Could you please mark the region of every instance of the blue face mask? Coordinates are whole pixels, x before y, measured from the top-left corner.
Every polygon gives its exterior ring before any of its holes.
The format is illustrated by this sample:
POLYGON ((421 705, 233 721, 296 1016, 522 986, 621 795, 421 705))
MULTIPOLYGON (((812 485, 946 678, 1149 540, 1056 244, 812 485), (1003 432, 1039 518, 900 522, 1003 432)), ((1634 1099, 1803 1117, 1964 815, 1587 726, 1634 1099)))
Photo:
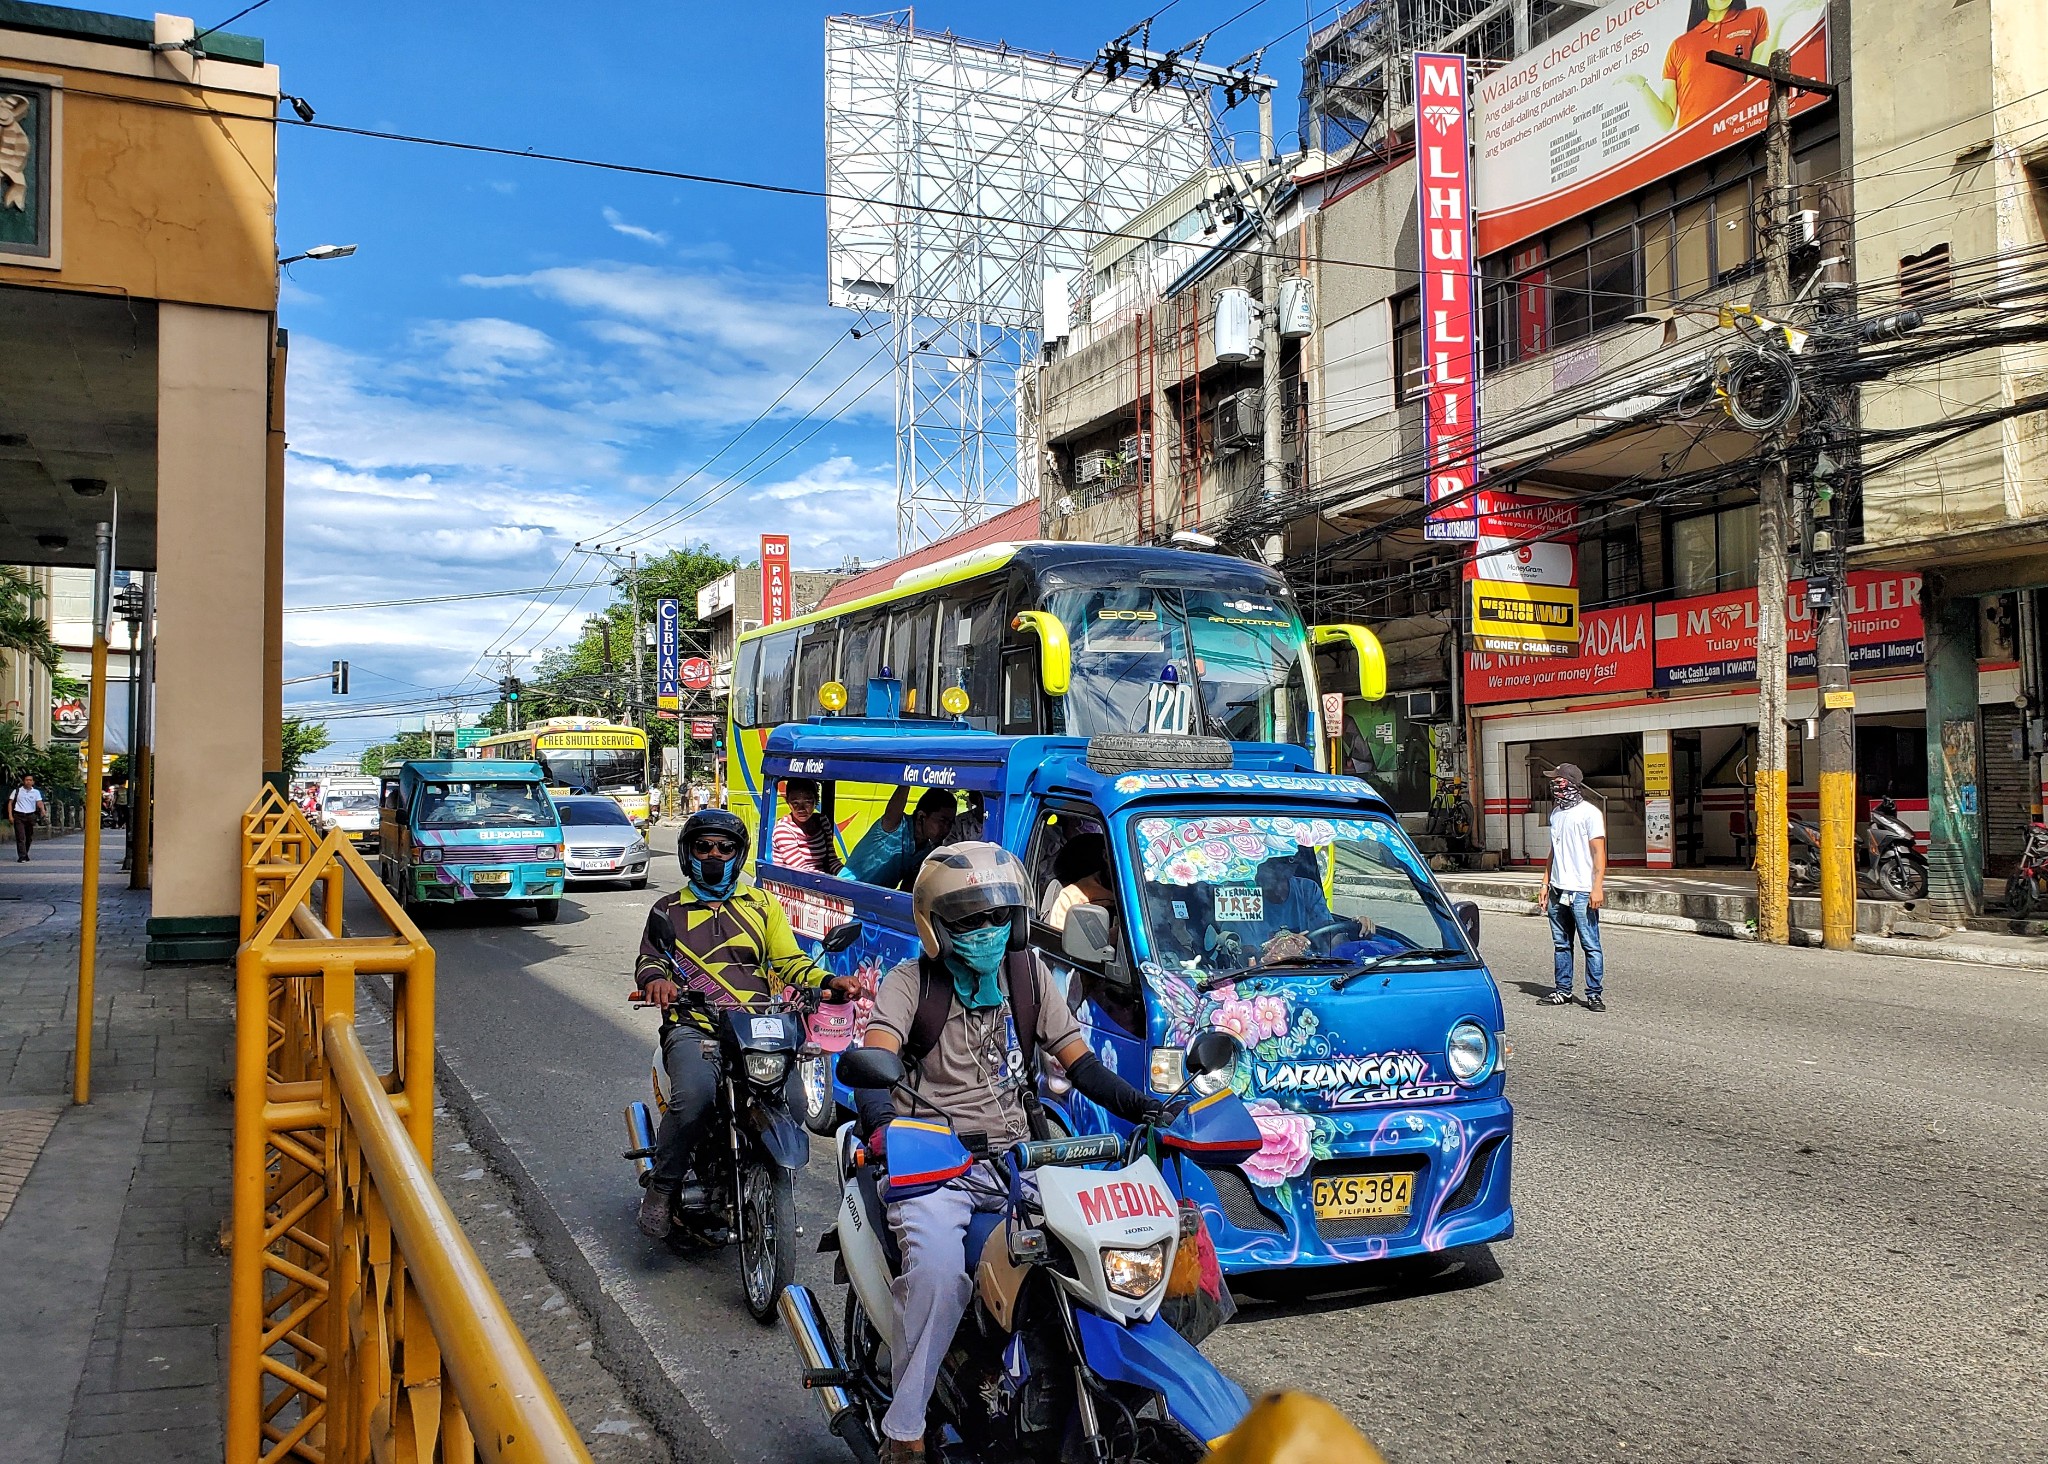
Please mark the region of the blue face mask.
POLYGON ((955 933, 945 960, 956 994, 964 1007, 970 1010, 989 1010, 1001 1004, 1003 998, 997 978, 1002 966, 1010 934, 1010 925, 1006 922, 999 925, 955 933))
POLYGON ((736 857, 724 859, 705 859, 692 854, 685 860, 690 888, 700 899, 715 902, 724 900, 732 894, 737 884, 740 871, 740 860, 736 857))

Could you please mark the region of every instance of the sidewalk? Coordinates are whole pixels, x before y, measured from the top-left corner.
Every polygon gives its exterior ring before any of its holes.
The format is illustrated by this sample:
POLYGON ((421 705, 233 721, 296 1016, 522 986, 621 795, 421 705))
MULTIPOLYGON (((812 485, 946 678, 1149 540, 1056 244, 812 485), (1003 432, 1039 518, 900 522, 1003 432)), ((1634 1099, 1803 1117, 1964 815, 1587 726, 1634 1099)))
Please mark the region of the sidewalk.
MULTIPOLYGON (((1754 871, 1734 867, 1667 871, 1609 870, 1602 919, 1604 924, 1665 929, 1736 939, 1753 939, 1758 905, 1754 871)), ((1990 916, 1975 919, 1964 929, 1931 924, 1915 907, 1891 900, 1858 898, 1855 949, 1871 954, 2048 970, 2048 925, 1990 916)), ((1517 868, 1486 872, 1448 871, 1438 874, 1439 884, 1455 899, 1472 899, 1482 910, 1535 917, 1543 876, 1540 868, 1517 868)), ((1790 903, 1793 945, 1821 944, 1819 899, 1795 894, 1790 903)))
POLYGON ((217 1463, 223 1451, 221 1374, 229 1278, 218 1232, 227 1214, 232 1105, 225 1092, 232 1046, 232 971, 222 966, 146 968, 141 961, 149 894, 127 890, 118 830, 104 842, 92 1103, 82 1109, 69 1104, 84 839, 76 834, 36 842, 32 863, 0 862, 0 1279, 0 1451, 11 1464, 217 1463))

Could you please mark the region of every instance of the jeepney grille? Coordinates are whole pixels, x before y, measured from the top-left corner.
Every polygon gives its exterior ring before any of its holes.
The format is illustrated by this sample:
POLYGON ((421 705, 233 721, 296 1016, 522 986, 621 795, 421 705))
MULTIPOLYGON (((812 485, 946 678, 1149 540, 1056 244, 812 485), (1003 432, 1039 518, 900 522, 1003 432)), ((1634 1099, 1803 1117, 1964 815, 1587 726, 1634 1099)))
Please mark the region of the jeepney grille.
POLYGON ((1497 1134, 1483 1141, 1473 1152, 1462 1180, 1444 1204, 1441 1214, 1449 1214, 1470 1206, 1476 1202, 1490 1174, 1492 1164, 1506 1136, 1497 1134))
POLYGON ((443 846, 442 862, 460 865, 506 864, 538 861, 539 844, 521 844, 517 845, 465 846, 443 846))
POLYGON ((1427 1158, 1419 1154, 1329 1160, 1314 1165, 1310 1178, 1331 1178, 1412 1171, 1416 1173, 1411 1210, 1407 1215, 1362 1217, 1347 1219, 1317 1219, 1318 1234, 1326 1241, 1339 1241, 1366 1236, 1393 1234, 1407 1230, 1417 1223, 1425 1211, 1427 1158))
POLYGON ((1210 1171, 1209 1176, 1216 1191, 1223 1215, 1236 1228, 1244 1231, 1285 1234, 1285 1222, 1260 1205, 1250 1182, 1239 1169, 1210 1171))

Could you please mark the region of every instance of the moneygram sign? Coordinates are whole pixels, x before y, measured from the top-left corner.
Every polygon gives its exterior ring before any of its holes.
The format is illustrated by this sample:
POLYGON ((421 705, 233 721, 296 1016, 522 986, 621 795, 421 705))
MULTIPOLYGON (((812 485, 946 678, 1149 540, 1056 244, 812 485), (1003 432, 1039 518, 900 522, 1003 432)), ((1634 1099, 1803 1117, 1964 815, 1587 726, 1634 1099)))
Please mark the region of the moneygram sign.
MULTIPOLYGON (((1690 0, 1623 0, 1560 32, 1478 83, 1478 145, 1475 175, 1478 254, 1488 256, 1669 176, 1763 130, 1769 85, 1707 61, 1709 51, 1767 63, 1768 44, 1789 51, 1794 74, 1829 79, 1825 4, 1820 0, 1794 0, 1782 7, 1731 7, 1715 22, 1702 5, 1696 25, 1690 0)), ((1825 99, 1812 92, 1796 92, 1791 103, 1794 114, 1825 99)))
POLYGON ((1425 539, 1468 542, 1477 538, 1477 521, 1470 494, 1478 479, 1479 392, 1466 61, 1461 55, 1416 53, 1414 60, 1424 388, 1425 502, 1432 506, 1423 526, 1425 539))

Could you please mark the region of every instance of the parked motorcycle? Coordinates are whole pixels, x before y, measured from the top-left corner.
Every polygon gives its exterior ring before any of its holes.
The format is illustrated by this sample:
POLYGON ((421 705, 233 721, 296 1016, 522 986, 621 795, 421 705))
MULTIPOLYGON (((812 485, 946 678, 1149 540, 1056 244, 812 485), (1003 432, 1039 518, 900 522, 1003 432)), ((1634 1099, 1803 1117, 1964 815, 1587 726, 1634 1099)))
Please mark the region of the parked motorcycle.
MULTIPOLYGON (((809 1135, 792 1115, 788 1093, 793 1066, 808 1053, 803 1018, 817 1007, 817 991, 801 991, 795 998, 736 1005, 711 1004, 672 951, 667 957, 682 995, 677 1008, 693 1007, 711 1017, 716 1035, 701 1038, 687 1031, 669 1040, 699 1041, 716 1074, 713 1116, 690 1163, 691 1181, 679 1186, 670 1203, 672 1243, 709 1250, 737 1243, 744 1302, 757 1321, 769 1323, 794 1272, 797 1229, 794 1213, 794 1175, 809 1158, 809 1135)), ((647 1102, 629 1103, 624 1112, 632 1146, 623 1156, 634 1163, 641 1186, 650 1182, 656 1151, 656 1114, 647 1102)), ((666 1112, 667 1076, 658 1037, 651 1069, 657 1104, 666 1112)), ((843 949, 859 936, 855 925, 826 938, 827 950, 843 949)))
MULTIPOLYGON (((946 1458, 1042 1464, 1079 1459, 1102 1464, 1181 1464, 1198 1459, 1245 1415, 1247 1397, 1162 1312, 1162 1305, 1198 1266, 1199 1240, 1186 1240, 1193 1207, 1181 1205, 1155 1157, 1163 1152, 1173 1174, 1186 1159, 1206 1168, 1231 1168, 1258 1151, 1261 1136, 1247 1108, 1227 1087, 1189 1101, 1175 1097, 1176 1114, 1165 1127, 1140 1126, 1127 1141, 1107 1134, 1018 1142, 999 1157, 1009 1183, 1007 1207, 969 1231, 966 1244, 976 1289, 942 1368, 927 1415, 930 1428, 958 1435, 946 1458)), ((820 1249, 838 1252, 838 1279, 848 1287, 840 1336, 834 1339, 810 1290, 793 1285, 782 1294, 781 1313, 802 1365, 804 1385, 817 1393, 831 1429, 863 1464, 877 1460, 891 1388, 889 1341, 895 1250, 884 1204, 935 1188, 971 1169, 974 1159, 949 1122, 898 1119, 889 1125, 884 1158, 868 1154, 847 1124, 840 1132, 841 1209, 820 1249)), ((840 1073, 850 1085, 907 1091, 899 1055, 862 1047, 840 1057, 840 1073)), ((1190 1086, 1233 1067, 1242 1049, 1234 1037, 1215 1030, 1198 1035, 1185 1054, 1190 1086)))
MULTIPOLYGON (((1899 817, 1894 800, 1887 795, 1873 808, 1857 858, 1858 869, 1869 873, 1876 885, 1889 897, 1908 902, 1924 899, 1928 888, 1927 860, 1917 847, 1912 829, 1899 817)), ((1788 818, 1788 881, 1793 890, 1810 891, 1819 887, 1821 864, 1820 828, 1813 820, 1794 815, 1788 818)))
POLYGON ((2048 880, 2048 824, 2037 818, 2030 820, 2028 836, 2016 870, 2008 879, 2005 894, 2007 909, 2016 918, 2026 918, 2042 905, 2044 880, 2048 880))

